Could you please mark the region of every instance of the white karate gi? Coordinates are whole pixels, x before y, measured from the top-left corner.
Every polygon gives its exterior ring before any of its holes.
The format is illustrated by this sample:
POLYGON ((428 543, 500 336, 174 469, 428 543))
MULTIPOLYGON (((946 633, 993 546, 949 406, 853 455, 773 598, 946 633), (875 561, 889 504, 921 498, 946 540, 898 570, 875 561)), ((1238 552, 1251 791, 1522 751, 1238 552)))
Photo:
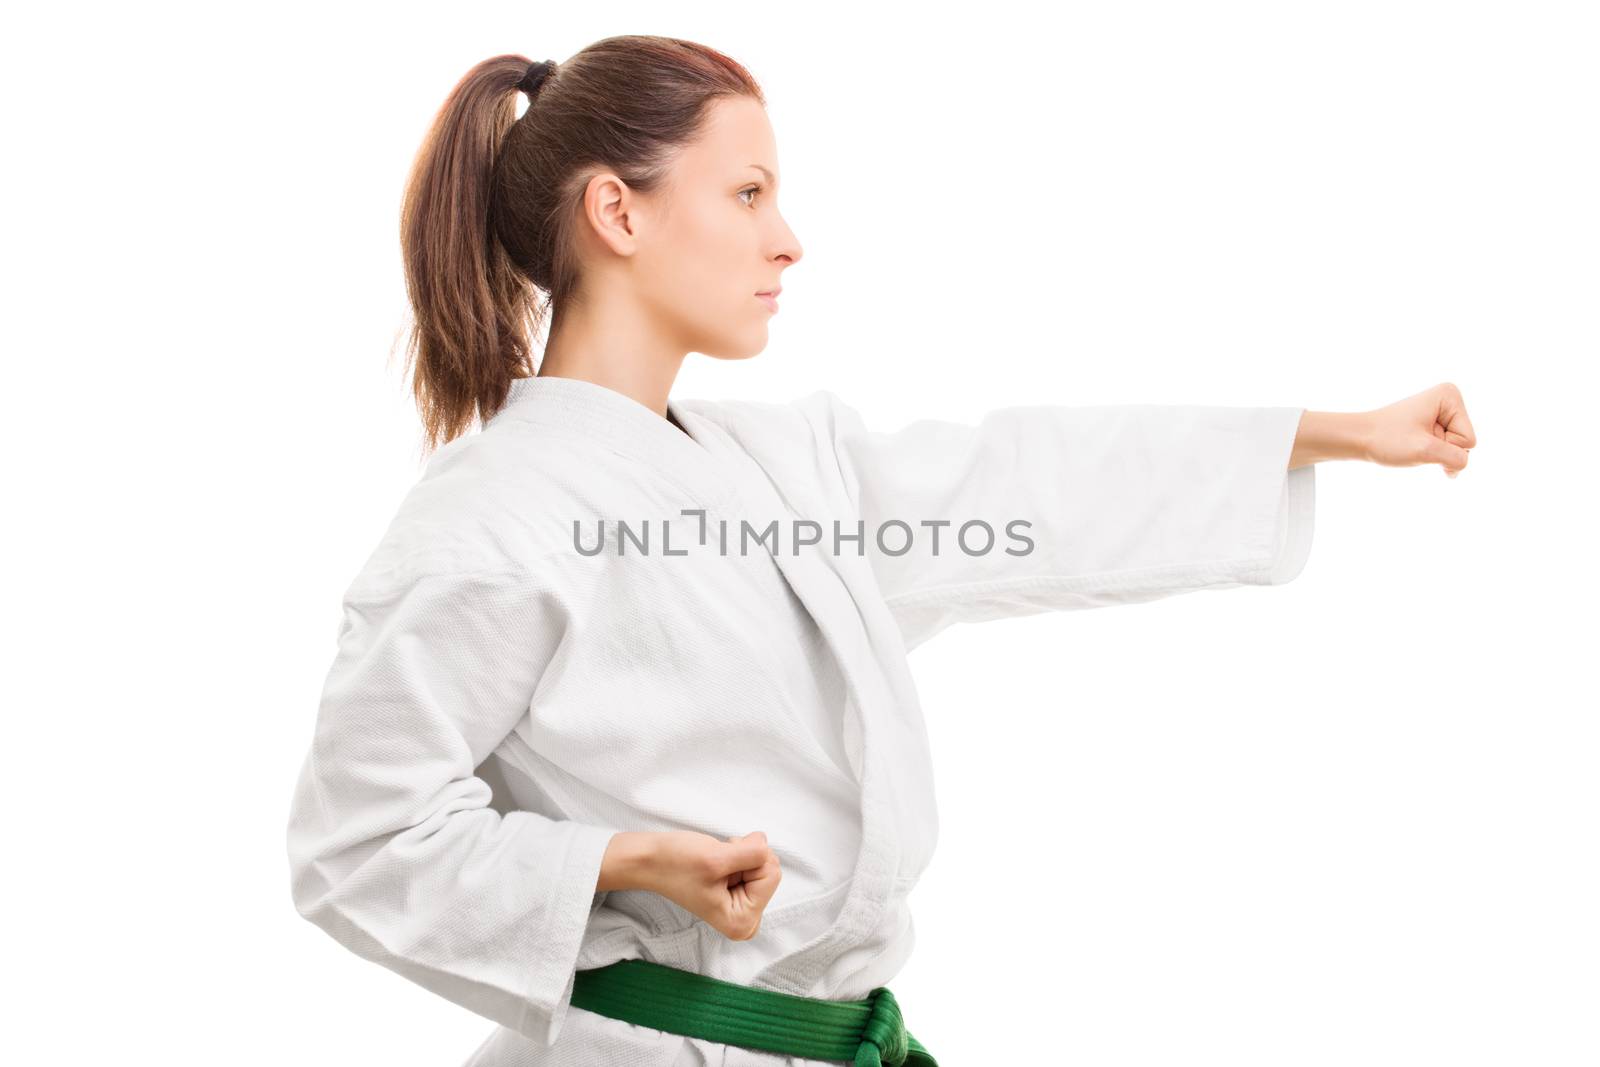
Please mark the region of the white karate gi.
MULTIPOLYGON (((894 979, 911 953, 915 929, 905 900, 933 852, 938 824, 926 735, 906 651, 954 623, 1148 600, 1202 589, 1288 582, 1304 567, 1313 530, 1314 468, 1286 469, 1302 408, 1010 406, 969 425, 924 419, 891 433, 868 431, 855 411, 824 390, 786 404, 673 399, 668 408, 689 434, 624 394, 574 378, 520 379, 487 426, 438 450, 345 596, 343 623, 287 827, 293 904, 347 948, 498 1024, 466 1063, 483 1067, 817 1064, 650 1030, 569 1006, 573 971, 634 957, 813 998, 859 998, 894 979), (687 829, 725 839, 761 828, 781 860, 782 880, 753 940, 733 942, 676 904, 644 890, 594 892, 602 856, 613 832, 687 829), (819 522, 823 539, 795 554, 794 519, 819 522), (742 519, 758 534, 776 519, 778 539, 739 550, 742 519), (985 519, 997 538, 987 553, 979 527, 958 547, 957 527, 985 519), (648 552, 617 534, 616 519, 648 532, 648 552), (945 519, 936 553, 922 521, 945 519), (1020 518, 1033 550, 1010 536, 1006 524, 1020 518), (575 543, 592 548, 604 519, 605 551, 589 557, 575 543), (834 519, 844 535, 865 534, 833 551, 834 519)), ((904 1004, 908 1029, 918 1033, 917 1005, 904 1004)))

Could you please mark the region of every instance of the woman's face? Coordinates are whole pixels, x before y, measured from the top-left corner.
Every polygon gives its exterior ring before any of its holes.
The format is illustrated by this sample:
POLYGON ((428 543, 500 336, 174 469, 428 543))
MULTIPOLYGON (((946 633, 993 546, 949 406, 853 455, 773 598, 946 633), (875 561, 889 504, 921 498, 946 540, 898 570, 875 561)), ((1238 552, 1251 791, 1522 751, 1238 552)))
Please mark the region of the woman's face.
POLYGON ((675 156, 663 187, 652 196, 638 198, 636 241, 630 272, 648 314, 686 350, 729 359, 748 358, 765 349, 772 306, 756 293, 780 288, 784 269, 801 259, 802 249, 777 208, 778 168, 774 135, 763 106, 753 99, 741 96, 718 99, 709 107, 704 137, 675 156))

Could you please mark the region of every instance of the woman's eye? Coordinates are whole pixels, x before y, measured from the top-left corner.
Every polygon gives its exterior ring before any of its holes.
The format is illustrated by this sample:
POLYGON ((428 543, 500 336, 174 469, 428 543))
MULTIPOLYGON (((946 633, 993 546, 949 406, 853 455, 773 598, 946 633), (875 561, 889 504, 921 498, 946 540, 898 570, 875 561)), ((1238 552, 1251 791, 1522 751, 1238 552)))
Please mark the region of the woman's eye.
MULTIPOLYGON (((760 186, 753 186, 740 191, 738 195, 742 196, 747 193, 754 194, 759 192, 760 186)), ((746 201, 747 206, 751 205, 751 201, 746 201)))

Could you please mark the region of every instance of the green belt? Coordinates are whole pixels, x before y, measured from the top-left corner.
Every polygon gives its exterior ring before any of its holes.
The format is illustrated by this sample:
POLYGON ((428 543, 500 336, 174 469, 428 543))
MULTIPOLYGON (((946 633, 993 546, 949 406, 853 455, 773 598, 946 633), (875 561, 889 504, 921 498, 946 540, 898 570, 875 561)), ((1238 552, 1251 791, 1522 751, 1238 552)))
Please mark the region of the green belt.
POLYGON ((807 1059, 844 1061, 862 1067, 937 1067, 937 1061, 905 1029, 897 1002, 887 987, 875 987, 865 999, 844 1001, 809 998, 730 982, 644 960, 624 959, 603 967, 576 971, 571 1003, 575 1007, 645 1027, 696 1038, 807 1059))

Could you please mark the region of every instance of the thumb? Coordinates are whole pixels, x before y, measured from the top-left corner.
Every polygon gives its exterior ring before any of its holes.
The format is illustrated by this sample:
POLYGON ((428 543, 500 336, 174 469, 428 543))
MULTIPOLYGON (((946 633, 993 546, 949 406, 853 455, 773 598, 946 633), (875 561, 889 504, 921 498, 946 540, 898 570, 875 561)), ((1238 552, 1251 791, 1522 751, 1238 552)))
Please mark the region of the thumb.
POLYGON ((753 870, 760 867, 765 861, 770 852, 764 833, 758 832, 723 844, 718 859, 718 874, 725 876, 742 871, 753 870))
POLYGON ((1439 463, 1452 478, 1467 466, 1468 454, 1466 449, 1430 435, 1424 448, 1424 462, 1439 463))

